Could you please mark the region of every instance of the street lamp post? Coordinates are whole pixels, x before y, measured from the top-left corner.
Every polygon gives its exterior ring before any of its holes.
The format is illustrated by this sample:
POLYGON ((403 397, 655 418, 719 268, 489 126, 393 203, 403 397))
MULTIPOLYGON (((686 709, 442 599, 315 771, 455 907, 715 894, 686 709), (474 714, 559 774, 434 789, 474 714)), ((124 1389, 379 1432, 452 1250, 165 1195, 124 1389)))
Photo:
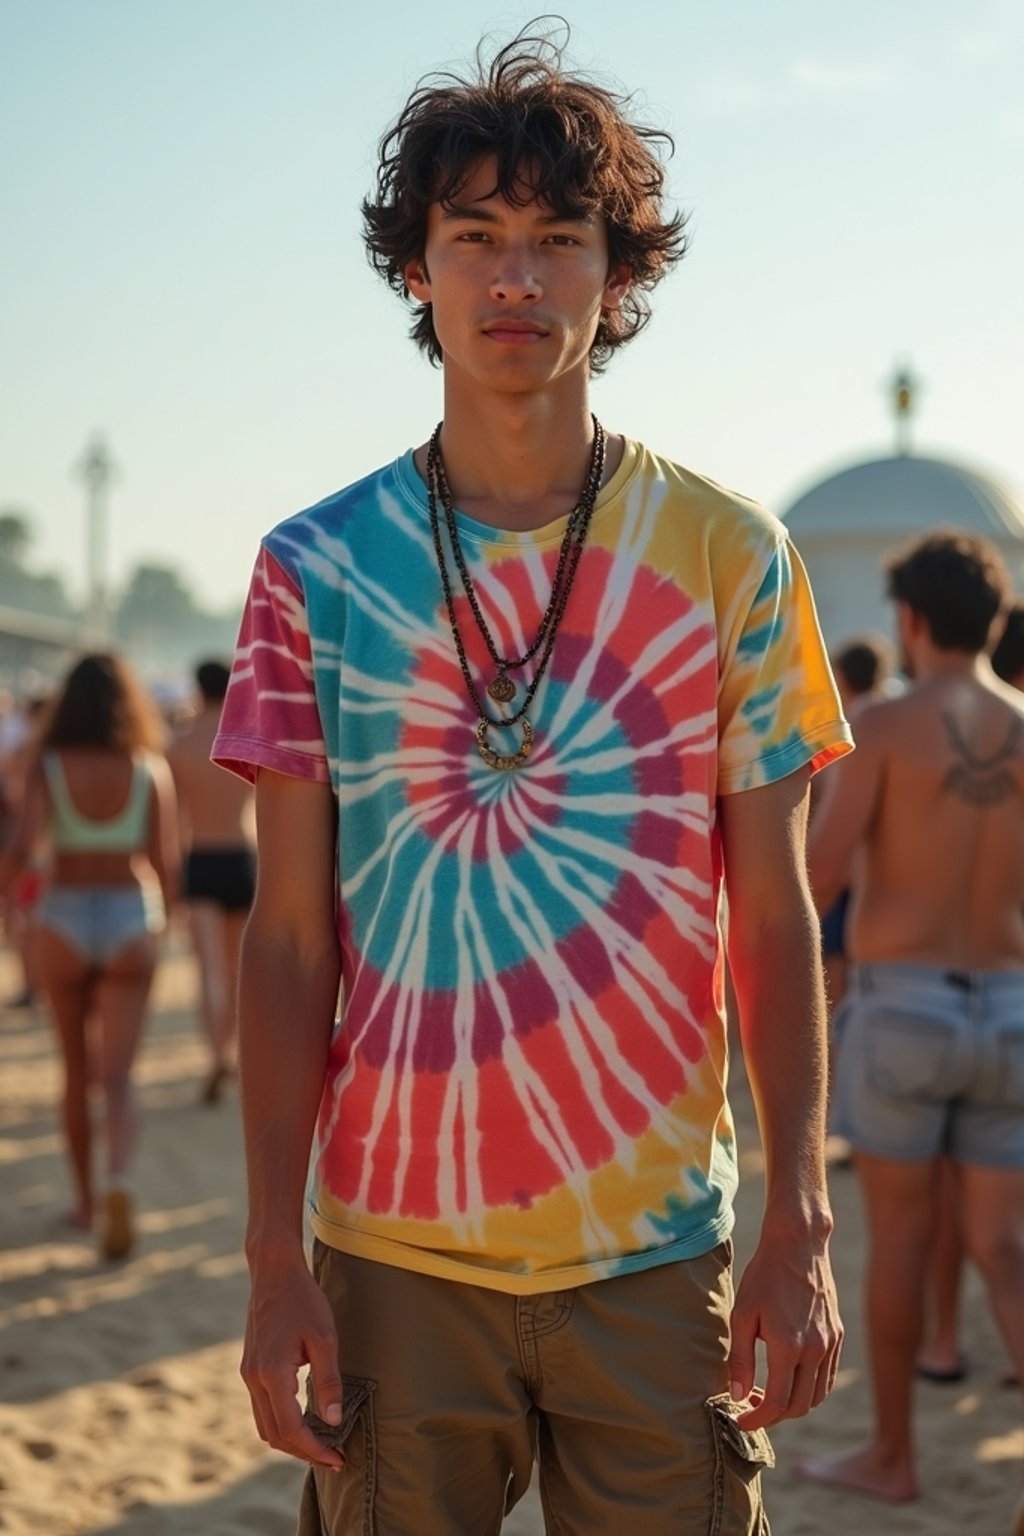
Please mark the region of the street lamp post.
POLYGON ((107 512, 107 497, 114 474, 114 464, 105 440, 98 433, 90 443, 78 467, 78 473, 86 488, 86 545, 87 593, 83 626, 87 643, 99 646, 109 645, 111 638, 111 615, 106 580, 108 517, 107 512))

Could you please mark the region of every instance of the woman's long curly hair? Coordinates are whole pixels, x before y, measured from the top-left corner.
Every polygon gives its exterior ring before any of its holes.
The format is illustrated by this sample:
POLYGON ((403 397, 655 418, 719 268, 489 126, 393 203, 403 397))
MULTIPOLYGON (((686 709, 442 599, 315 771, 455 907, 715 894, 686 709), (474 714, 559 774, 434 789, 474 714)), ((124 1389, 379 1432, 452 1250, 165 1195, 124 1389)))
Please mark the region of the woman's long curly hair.
POLYGON ((84 656, 75 664, 49 705, 49 715, 41 731, 40 750, 87 747, 130 754, 139 750, 160 751, 163 739, 162 723, 158 711, 127 664, 114 653, 92 653, 84 656))

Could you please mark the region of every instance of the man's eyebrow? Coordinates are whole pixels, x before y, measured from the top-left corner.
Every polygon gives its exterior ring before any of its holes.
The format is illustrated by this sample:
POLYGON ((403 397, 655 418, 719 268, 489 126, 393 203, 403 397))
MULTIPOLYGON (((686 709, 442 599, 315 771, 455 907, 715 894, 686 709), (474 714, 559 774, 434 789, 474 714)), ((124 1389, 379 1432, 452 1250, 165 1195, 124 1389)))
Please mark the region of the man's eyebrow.
POLYGON ((545 225, 556 224, 569 224, 587 227, 592 227, 595 222, 594 217, 586 212, 554 212, 541 217, 538 222, 545 225))
POLYGON ((478 204, 472 203, 462 203, 446 202, 441 204, 441 217, 446 220, 459 220, 466 219, 489 223, 498 222, 498 216, 493 212, 478 204))
MULTIPOLYGON (((467 220, 490 224, 499 223, 499 214, 479 203, 467 203, 445 202, 440 205, 442 219, 446 221, 467 220)), ((542 226, 569 224, 592 228, 594 222, 593 216, 587 213, 564 213, 552 212, 539 216, 537 222, 542 226)))

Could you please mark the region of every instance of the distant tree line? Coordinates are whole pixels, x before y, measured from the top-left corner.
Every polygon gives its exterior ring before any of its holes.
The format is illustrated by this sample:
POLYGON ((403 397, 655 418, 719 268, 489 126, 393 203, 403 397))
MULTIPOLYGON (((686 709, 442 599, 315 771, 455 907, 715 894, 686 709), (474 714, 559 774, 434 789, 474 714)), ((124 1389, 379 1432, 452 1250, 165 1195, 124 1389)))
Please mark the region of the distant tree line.
MULTIPOLYGON (((165 673, 188 667, 202 653, 230 653, 236 637, 242 603, 220 612, 203 607, 176 566, 154 561, 138 563, 122 589, 112 595, 111 608, 116 640, 143 673, 165 673)), ((48 617, 72 619, 80 616, 80 607, 69 597, 60 574, 38 572, 29 566, 33 536, 31 520, 21 509, 0 509, 0 605, 48 617)))
POLYGON ((26 561, 32 540, 31 526, 28 518, 20 512, 9 509, 0 511, 0 605, 57 618, 74 618, 76 610, 67 595, 61 578, 53 574, 39 574, 29 570, 26 561))

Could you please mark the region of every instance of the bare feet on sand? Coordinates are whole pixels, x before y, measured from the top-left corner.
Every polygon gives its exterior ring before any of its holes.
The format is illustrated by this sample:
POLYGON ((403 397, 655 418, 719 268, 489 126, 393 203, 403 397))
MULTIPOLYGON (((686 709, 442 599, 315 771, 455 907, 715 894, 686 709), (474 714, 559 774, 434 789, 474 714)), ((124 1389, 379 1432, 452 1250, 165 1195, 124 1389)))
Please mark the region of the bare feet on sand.
POLYGON ((115 1260, 125 1258, 130 1252, 134 1244, 133 1207, 131 1196, 127 1190, 118 1187, 110 1190, 106 1196, 101 1247, 102 1254, 106 1259, 115 1260))
POLYGON ((968 1369, 966 1358, 955 1348, 934 1345, 923 1349, 917 1357, 916 1366, 916 1373, 920 1378, 936 1384, 957 1384, 965 1379, 968 1369))
POLYGON ((794 1465, 793 1473, 799 1480, 837 1488, 890 1502, 906 1502, 919 1498, 919 1488, 913 1472, 906 1466, 897 1467, 884 1460, 875 1447, 869 1446, 861 1450, 839 1457, 806 1457, 794 1465))

